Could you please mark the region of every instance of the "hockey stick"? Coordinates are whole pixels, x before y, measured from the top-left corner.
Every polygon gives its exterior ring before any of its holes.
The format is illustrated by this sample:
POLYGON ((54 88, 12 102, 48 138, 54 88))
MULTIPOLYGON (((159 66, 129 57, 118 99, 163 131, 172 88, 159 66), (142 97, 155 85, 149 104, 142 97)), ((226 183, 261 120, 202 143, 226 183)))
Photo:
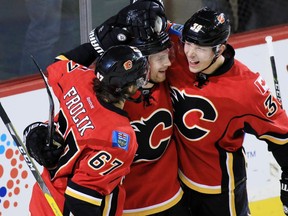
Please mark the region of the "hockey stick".
POLYGON ((53 137, 54 119, 54 103, 52 95, 50 90, 49 87, 47 79, 39 65, 37 63, 33 56, 31 54, 31 57, 34 63, 38 69, 38 70, 40 73, 45 84, 46 90, 48 94, 49 100, 49 112, 48 129, 47 144, 47 146, 52 145, 53 141, 53 137))
POLYGON ((280 88, 278 80, 276 66, 275 62, 274 51, 272 41, 273 40, 272 36, 266 36, 265 39, 266 42, 268 47, 270 59, 270 61, 272 69, 273 77, 274 81, 274 85, 276 94, 276 96, 280 104, 280 105, 282 109, 282 100, 280 92, 280 88))
POLYGON ((5 124, 9 132, 16 144, 20 152, 24 158, 35 179, 44 194, 45 197, 48 203, 56 216, 62 216, 62 214, 57 204, 51 194, 39 172, 32 159, 27 153, 25 146, 20 138, 17 133, 7 114, 4 109, 0 101, 0 115, 4 124, 5 124))

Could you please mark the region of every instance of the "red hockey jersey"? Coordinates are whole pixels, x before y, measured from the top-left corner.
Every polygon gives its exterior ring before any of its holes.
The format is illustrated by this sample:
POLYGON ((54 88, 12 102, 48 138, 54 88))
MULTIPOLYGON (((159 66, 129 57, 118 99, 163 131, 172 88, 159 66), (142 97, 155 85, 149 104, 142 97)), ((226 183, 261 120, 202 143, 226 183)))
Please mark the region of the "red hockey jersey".
POLYGON ((126 199, 124 207, 124 215, 148 215, 163 211, 175 205, 181 198, 183 193, 177 176, 178 170, 177 156, 175 143, 172 137, 173 127, 173 116, 171 100, 169 93, 169 89, 166 82, 155 84, 152 90, 150 99, 151 105, 146 107, 143 103, 126 102, 124 108, 128 113, 131 120, 131 124, 136 133, 138 144, 138 149, 133 163, 131 167, 131 171, 125 178, 123 184, 126 191, 126 199))
MULTIPOLYGON (((94 71, 71 61, 59 61, 47 67, 49 82, 60 103, 60 110, 58 118, 59 130, 63 135, 67 144, 64 154, 60 158, 57 168, 49 173, 46 170, 43 174, 44 178, 61 209, 63 209, 64 197, 64 193, 68 195, 89 203, 100 206, 104 201, 108 208, 104 211, 114 210, 115 215, 122 215, 123 206, 125 195, 124 190, 120 187, 116 194, 112 192, 120 184, 126 174, 130 171, 130 167, 136 152, 137 146, 135 133, 131 126, 126 112, 112 105, 97 100, 93 88, 94 71), (112 206, 114 200, 118 200, 118 206, 112 206), (51 175, 52 182, 48 181, 51 175)), ((47 206, 45 201, 40 203, 36 200, 41 200, 43 195, 39 190, 35 189, 38 193, 34 193, 30 204, 30 208, 32 215, 51 215, 51 211, 45 207, 42 211, 40 206, 47 206)))
POLYGON ((168 77, 171 87, 171 92, 174 110, 175 134, 179 157, 180 165, 179 175, 181 179, 188 187, 201 193, 214 194, 220 193, 224 190, 233 190, 238 183, 246 179, 246 170, 245 153, 242 145, 245 133, 249 133, 255 135, 258 139, 266 141, 268 144, 281 145, 288 143, 288 119, 284 110, 280 108, 280 104, 272 94, 259 73, 255 73, 251 71, 244 65, 240 62, 234 59, 234 49, 228 45, 225 53, 225 63, 212 75, 207 75, 207 79, 201 87, 197 87, 199 83, 195 75, 189 71, 187 60, 178 42, 178 37, 173 38, 176 58, 168 73, 168 77))

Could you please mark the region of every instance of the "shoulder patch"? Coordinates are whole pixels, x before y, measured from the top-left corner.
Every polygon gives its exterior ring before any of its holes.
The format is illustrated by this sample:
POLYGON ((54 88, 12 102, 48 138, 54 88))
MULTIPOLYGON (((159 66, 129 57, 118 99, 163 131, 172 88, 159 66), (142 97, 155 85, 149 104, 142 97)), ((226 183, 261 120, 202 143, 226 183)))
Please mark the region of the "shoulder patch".
POLYGON ((112 147, 116 147, 121 148, 127 151, 129 146, 130 136, 127 134, 123 132, 117 131, 113 131, 112 134, 112 147))
POLYGON ((266 83, 264 79, 260 76, 259 76, 254 83, 262 95, 264 95, 268 90, 269 92, 269 88, 266 83))

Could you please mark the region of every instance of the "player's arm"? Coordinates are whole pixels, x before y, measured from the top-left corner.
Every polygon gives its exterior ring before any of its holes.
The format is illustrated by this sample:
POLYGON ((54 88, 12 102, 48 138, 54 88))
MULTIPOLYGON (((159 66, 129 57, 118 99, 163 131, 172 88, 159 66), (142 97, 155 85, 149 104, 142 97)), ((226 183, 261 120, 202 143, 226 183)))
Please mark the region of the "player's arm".
POLYGON ((125 7, 116 14, 108 19, 102 24, 92 30, 89 36, 90 41, 96 51, 101 54, 102 52, 111 46, 115 45, 126 44, 133 38, 138 38, 142 40, 147 40, 152 34, 159 33, 166 29, 167 20, 164 7, 161 1, 155 0, 139 0, 125 7))
POLYGON ((57 60, 61 60, 68 59, 86 66, 90 66, 96 58, 102 55, 105 50, 112 46, 118 45, 127 44, 134 38, 140 38, 144 40, 148 38, 156 32, 160 32, 166 29, 166 25, 167 21, 162 3, 157 0, 138 0, 138 1, 123 8, 115 15, 109 18, 90 32, 89 37, 90 43, 86 43, 79 46, 74 49, 63 54, 57 57, 57 60))
MULTIPOLYGON (((68 181, 68 186, 64 194, 65 198, 65 205, 68 209, 74 215, 97 216, 103 216, 103 209, 108 209, 108 211, 114 211, 117 207, 119 202, 125 202, 119 197, 117 199, 119 190, 118 186, 107 196, 101 194, 94 190, 87 188, 81 186, 72 182, 73 181, 68 181), (77 193, 74 192, 77 191, 77 193)), ((108 212, 112 215, 115 212, 108 212)))
MULTIPOLYGON (((129 43, 132 37, 149 37, 149 34, 154 32, 156 16, 161 17, 166 23, 166 19, 163 5, 156 0, 138 0, 138 1, 120 10, 118 14, 108 19, 102 24, 90 32, 90 43, 85 43, 75 48, 56 57, 56 60, 71 60, 85 66, 90 66, 96 58, 100 56, 107 49, 112 46, 129 43), (123 37, 119 37, 120 34, 123 37)), ((61 154, 56 153, 57 157, 53 153, 49 154, 43 155, 45 144, 43 146, 42 138, 35 135, 36 138, 32 140, 28 139, 28 144, 27 148, 30 149, 30 153, 33 154, 32 157, 37 158, 37 162, 45 166, 46 167, 52 165, 47 161, 57 161, 57 160, 61 154), (39 144, 39 146, 35 145, 36 140, 39 144), (49 159, 49 155, 54 158, 49 159)), ((54 69, 55 65, 50 67, 50 70, 54 69)), ((37 128, 34 132, 36 133, 38 129, 41 130, 41 128, 37 128)), ((161 30, 159 26, 155 29, 161 30)), ((61 71, 58 67, 57 71, 61 71)), ((61 77, 61 74, 57 75, 61 77)))
POLYGON ((253 82, 254 89, 258 89, 255 91, 250 89, 249 94, 253 94, 256 99, 251 102, 251 107, 255 107, 259 114, 256 114, 260 117, 254 120, 256 121, 251 122, 248 128, 249 132, 255 135, 258 139, 263 140, 268 144, 268 150, 271 151, 278 164, 279 164, 282 170, 281 181, 280 179, 281 189, 281 195, 280 197, 284 207, 285 214, 288 215, 288 117, 285 111, 281 107, 277 99, 271 93, 268 87, 263 80, 258 77, 255 82, 253 82), (255 105, 255 101, 259 102, 255 105))
POLYGON ((85 43, 73 49, 64 53, 63 53, 55 58, 56 61, 63 60, 71 60, 80 64, 87 67, 91 65, 95 60, 99 56, 97 52, 96 53, 91 43, 85 43))
MULTIPOLYGON (((81 209, 85 207, 88 215, 97 215, 96 213, 100 211, 102 215, 106 205, 111 205, 111 209, 121 210, 124 200, 124 192, 121 185, 119 186, 124 177, 128 172, 133 159, 133 153, 135 149, 123 149, 122 147, 110 146, 110 141, 94 139, 86 140, 78 141, 77 145, 81 147, 85 145, 85 147, 77 158, 73 166, 74 168, 70 178, 69 178, 65 192, 66 204, 74 215, 85 215, 81 209)), ((130 144, 127 144, 127 148, 129 148, 130 144)), ((65 156, 63 156, 60 161, 61 162, 65 156)), ((108 215, 116 215, 111 213, 108 215)))
POLYGON ((161 0, 139 0, 137 1, 131 1, 131 4, 123 8, 115 15, 109 18, 90 32, 89 37, 89 42, 81 45, 67 52, 63 53, 55 58, 56 61, 63 60, 71 60, 87 67, 91 65, 94 61, 97 58, 103 54, 105 50, 112 46, 124 44, 128 44, 134 38, 146 39, 156 32, 160 32, 166 29, 167 20, 163 3, 161 0))

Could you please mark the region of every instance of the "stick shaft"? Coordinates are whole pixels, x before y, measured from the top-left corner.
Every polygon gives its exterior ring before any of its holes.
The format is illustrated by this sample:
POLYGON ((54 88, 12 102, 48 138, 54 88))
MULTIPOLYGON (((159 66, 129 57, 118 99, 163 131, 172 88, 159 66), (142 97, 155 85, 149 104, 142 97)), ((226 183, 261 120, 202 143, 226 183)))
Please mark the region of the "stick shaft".
POLYGON ((57 204, 53 198, 41 175, 32 159, 27 153, 25 146, 16 131, 8 116, 1 103, 0 101, 0 115, 2 119, 3 123, 4 123, 13 139, 17 146, 20 152, 24 158, 26 162, 36 181, 43 192, 44 195, 48 203, 56 216, 62 216, 62 214, 57 204))
POLYGON ((271 36, 267 36, 265 39, 268 47, 270 59, 270 62, 272 70, 273 77, 275 90, 276 94, 276 96, 281 105, 281 109, 282 107, 282 100, 281 95, 280 88, 278 80, 276 65, 275 61, 273 45, 272 42, 273 38, 271 36))
POLYGON ((51 91, 50 91, 47 78, 38 64, 33 56, 31 54, 31 57, 34 63, 38 69, 39 72, 45 84, 46 90, 48 94, 49 102, 49 112, 48 125, 48 129, 47 146, 52 145, 53 141, 53 137, 54 117, 54 103, 51 91))

